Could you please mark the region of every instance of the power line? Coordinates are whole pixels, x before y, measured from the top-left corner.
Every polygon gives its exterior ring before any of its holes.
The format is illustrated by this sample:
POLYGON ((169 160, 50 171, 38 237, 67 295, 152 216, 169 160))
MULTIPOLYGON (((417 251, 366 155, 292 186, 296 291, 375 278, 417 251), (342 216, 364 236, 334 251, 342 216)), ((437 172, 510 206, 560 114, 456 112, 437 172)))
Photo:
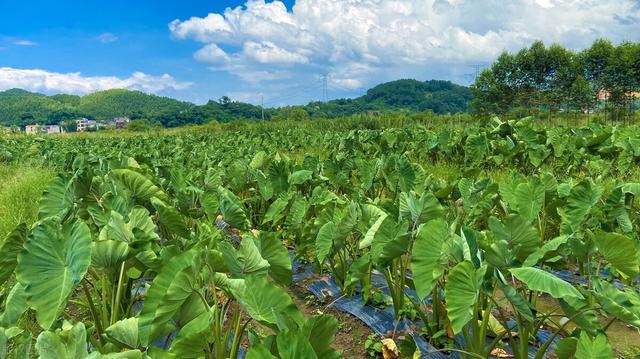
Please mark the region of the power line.
POLYGON ((268 100, 264 105, 268 105, 273 104, 280 102, 284 100, 289 100, 302 97, 307 97, 312 98, 314 97, 312 93, 318 91, 320 83, 317 79, 316 81, 307 86, 297 87, 292 88, 284 93, 281 93, 277 96, 268 100))
POLYGON ((305 92, 290 96, 285 97, 281 97, 277 99, 268 102, 264 102, 267 107, 272 106, 278 106, 282 104, 288 103, 295 100, 303 100, 309 102, 313 102, 315 97, 316 98, 317 98, 317 94, 313 94, 308 92, 305 92))
POLYGON ((478 78, 481 71, 483 67, 481 64, 476 64, 472 65, 466 65, 473 68, 474 69, 474 73, 466 73, 462 75, 463 78, 472 83, 478 78))

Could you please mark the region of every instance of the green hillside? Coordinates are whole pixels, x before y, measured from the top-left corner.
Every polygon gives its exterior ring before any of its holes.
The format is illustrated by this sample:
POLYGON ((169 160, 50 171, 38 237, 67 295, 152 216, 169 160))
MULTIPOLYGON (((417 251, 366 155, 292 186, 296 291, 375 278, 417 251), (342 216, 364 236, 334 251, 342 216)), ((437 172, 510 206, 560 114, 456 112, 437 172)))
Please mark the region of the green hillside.
POLYGON ((21 126, 32 123, 57 123, 61 121, 75 119, 79 117, 86 117, 98 120, 108 120, 118 116, 128 116, 134 118, 155 118, 165 113, 178 113, 194 106, 193 104, 165 97, 146 94, 138 91, 120 90, 110 90, 98 92, 80 97, 66 94, 48 96, 19 89, 12 89, 0 93, 0 124, 6 126, 16 125, 21 126))
MULTIPOLYGON (((82 96, 63 94, 48 96, 19 89, 12 89, 0 93, 0 125, 9 126, 15 125, 22 126, 33 123, 53 124, 82 117, 98 120, 107 120, 120 116, 127 116, 133 119, 141 118, 160 123, 167 128, 190 124, 200 124, 212 121, 227 122, 236 119, 252 119, 257 120, 262 118, 262 109, 258 106, 234 101, 225 96, 217 101, 212 101, 200 106, 166 97, 147 94, 137 91, 118 89, 102 91, 82 96)), ((372 111, 383 112, 403 110, 413 112, 429 110, 439 114, 467 111, 471 96, 469 88, 446 81, 421 81, 405 79, 381 84, 367 91, 366 95, 353 99, 342 99, 325 102, 313 102, 303 106, 294 106, 275 109, 265 109, 264 114, 265 119, 275 119, 334 118, 372 111)))
POLYGON ((193 104, 176 100, 170 98, 147 94, 137 91, 133 91, 118 89, 114 89, 86 95, 82 97, 77 108, 79 113, 83 113, 98 120, 105 120, 120 116, 126 116, 134 118, 154 118, 166 112, 178 112, 183 111, 193 106, 193 104))
POLYGON ((315 102, 305 106, 312 117, 326 117, 333 118, 352 115, 356 113, 375 111, 382 111, 405 110, 412 112, 419 112, 430 110, 438 114, 465 112, 472 98, 471 90, 467 87, 458 85, 448 81, 435 80, 421 81, 410 79, 402 79, 381 84, 368 90, 366 94, 354 99, 347 99, 333 100, 326 103, 315 102))

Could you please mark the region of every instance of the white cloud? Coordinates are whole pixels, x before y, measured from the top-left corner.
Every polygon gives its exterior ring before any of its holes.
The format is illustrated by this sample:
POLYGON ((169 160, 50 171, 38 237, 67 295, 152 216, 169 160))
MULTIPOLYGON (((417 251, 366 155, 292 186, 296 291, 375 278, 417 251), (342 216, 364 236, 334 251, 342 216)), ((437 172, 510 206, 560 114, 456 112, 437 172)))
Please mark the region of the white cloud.
POLYGON ((39 44, 35 42, 30 40, 20 39, 14 41, 13 44, 19 46, 35 46, 39 44))
POLYGON ((269 41, 258 43, 251 41, 249 41, 244 44, 243 53, 250 59, 262 64, 305 64, 309 61, 307 57, 301 54, 286 50, 277 46, 273 43, 269 41))
POLYGON ((256 84, 266 81, 271 81, 288 79, 292 77, 292 73, 288 71, 278 70, 254 70, 242 67, 232 68, 234 67, 229 67, 224 69, 236 75, 241 79, 246 82, 256 84))
POLYGON ((107 43, 112 43, 118 40, 119 38, 115 35, 111 33, 107 32, 105 32, 96 37, 96 41, 97 40, 102 43, 106 44, 107 43))
POLYGON ((191 86, 191 83, 178 81, 168 74, 157 76, 150 75, 137 71, 127 78, 120 78, 113 76, 83 76, 79 73, 59 73, 36 69, 19 69, 8 67, 0 67, 0 91, 12 88, 20 88, 32 91, 57 92, 79 94, 84 94, 102 90, 119 88, 139 90, 150 93, 156 93, 165 90, 181 90, 191 86))
POLYGON ((211 43, 200 49, 194 54, 194 58, 199 61, 212 64, 224 64, 230 61, 230 57, 220 48, 215 44, 211 43))
POLYGON ((441 78, 451 78, 472 64, 492 62, 503 50, 515 51, 539 39, 549 43, 556 42, 574 49, 584 48, 597 38, 604 37, 616 42, 624 40, 639 41, 640 8, 636 0, 515 0, 506 2, 499 0, 297 0, 290 10, 281 1, 248 0, 245 5, 227 9, 223 12, 171 22, 169 28, 174 39, 199 41, 205 46, 194 55, 196 60, 214 65, 216 71, 227 71, 245 80, 255 78, 246 73, 261 73, 266 81, 283 77, 269 74, 286 73, 302 82, 308 80, 308 74, 329 73, 330 86, 352 88, 371 85, 394 77, 419 76, 426 73, 441 78), (434 75, 429 68, 437 68, 440 72, 434 75))
POLYGON ((176 38, 180 39, 193 38, 198 41, 205 42, 216 41, 216 36, 213 34, 217 34, 217 38, 223 38, 223 34, 231 34, 233 31, 223 17, 218 14, 210 14, 204 18, 193 17, 186 21, 182 22, 178 20, 175 20, 169 24, 170 31, 176 38))

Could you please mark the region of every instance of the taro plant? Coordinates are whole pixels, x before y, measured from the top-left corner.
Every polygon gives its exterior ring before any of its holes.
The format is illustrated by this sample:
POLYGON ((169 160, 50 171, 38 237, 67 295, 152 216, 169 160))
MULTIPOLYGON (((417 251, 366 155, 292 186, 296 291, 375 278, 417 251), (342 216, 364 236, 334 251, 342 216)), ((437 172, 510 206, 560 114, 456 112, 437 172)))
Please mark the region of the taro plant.
MULTIPOLYGON (((16 326, 32 310, 42 331, 34 347, 41 358, 125 357, 136 358, 147 354, 152 357, 209 358, 238 357, 250 320, 276 330, 281 327, 283 341, 295 340, 299 345, 294 354, 321 357, 340 355, 329 347, 334 337, 326 327, 337 327, 335 319, 325 316, 305 320, 288 295, 276 283, 289 284, 291 280, 291 265, 288 251, 278 237, 268 232, 244 233, 234 230, 212 228, 209 224, 184 215, 172 206, 171 198, 140 168, 96 168, 90 164, 80 164, 71 179, 59 178, 53 181, 40 203, 40 220, 31 229, 21 224, 3 243, 1 280, 3 284, 15 274, 17 282, 8 293, 0 319, 0 353, 21 357, 30 354, 31 333, 16 326), (310 338, 318 338, 320 331, 326 335, 322 345, 313 344, 310 338), (298 324, 287 331, 284 324, 292 319, 298 324)), ((249 223, 237 198, 220 186, 212 201, 230 225, 245 229, 249 223)), ((291 357, 285 350, 282 357, 291 357)))

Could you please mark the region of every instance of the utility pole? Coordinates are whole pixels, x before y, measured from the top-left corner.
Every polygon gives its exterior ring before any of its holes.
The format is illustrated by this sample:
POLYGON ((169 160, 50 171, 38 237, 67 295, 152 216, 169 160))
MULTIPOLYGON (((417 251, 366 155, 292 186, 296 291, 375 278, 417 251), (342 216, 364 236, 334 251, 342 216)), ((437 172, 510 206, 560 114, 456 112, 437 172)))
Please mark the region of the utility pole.
POLYGON ((264 120, 264 97, 261 93, 261 111, 262 115, 261 116, 263 122, 264 120))
POLYGON ((481 65, 477 64, 475 66, 474 64, 475 72, 475 79, 477 79, 479 75, 480 71, 480 66, 481 65))

